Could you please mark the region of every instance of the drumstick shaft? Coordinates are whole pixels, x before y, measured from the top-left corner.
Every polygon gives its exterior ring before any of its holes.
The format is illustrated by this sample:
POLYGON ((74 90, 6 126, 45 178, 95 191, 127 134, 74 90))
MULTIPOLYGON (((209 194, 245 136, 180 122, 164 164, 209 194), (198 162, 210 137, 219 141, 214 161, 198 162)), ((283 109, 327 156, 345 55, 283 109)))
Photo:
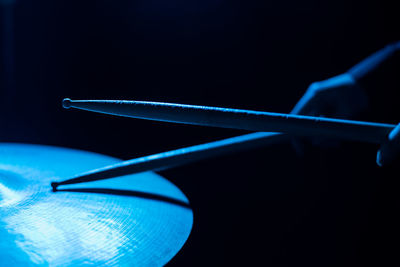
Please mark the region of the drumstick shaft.
POLYGON ((198 125, 239 129, 262 132, 280 132, 303 136, 327 136, 344 139, 374 143, 381 143, 395 126, 391 124, 378 123, 336 119, 275 113, 225 108, 152 102, 136 101, 96 100, 74 100, 65 99, 63 103, 65 108, 72 107, 85 110, 114 115, 144 119, 198 125))
POLYGON ((207 143, 174 150, 133 159, 95 170, 85 173, 64 181, 52 183, 53 190, 60 185, 74 184, 99 180, 108 179, 115 177, 147 171, 157 171, 186 164, 192 162, 211 157, 238 151, 248 149, 259 147, 276 143, 287 138, 286 135, 278 133, 268 133, 258 132, 207 143))

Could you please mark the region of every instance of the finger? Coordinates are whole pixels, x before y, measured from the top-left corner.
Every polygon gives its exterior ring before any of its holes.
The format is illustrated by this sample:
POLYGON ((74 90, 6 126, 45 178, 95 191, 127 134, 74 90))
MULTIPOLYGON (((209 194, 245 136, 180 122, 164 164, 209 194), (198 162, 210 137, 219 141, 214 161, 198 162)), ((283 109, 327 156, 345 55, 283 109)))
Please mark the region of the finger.
MULTIPOLYGON (((301 115, 316 116, 320 115, 322 106, 320 98, 321 98, 318 92, 318 83, 314 83, 309 86, 306 92, 297 103, 293 109, 292 108, 291 114, 301 115)), ((307 148, 311 143, 308 138, 294 137, 291 140, 292 147, 294 148, 296 154, 301 157, 305 155, 307 148)))
MULTIPOLYGON (((333 138, 320 137, 316 137, 311 140, 311 144, 314 146, 317 146, 326 149, 338 147, 341 142, 339 140, 331 139, 333 138)), ((320 115, 320 117, 325 117, 324 115, 320 115)))
MULTIPOLYGON (((296 154, 301 157, 305 155, 307 150, 312 143, 313 142, 312 139, 305 137, 293 137, 291 138, 291 142, 293 149, 294 149, 296 154)), ((319 112, 318 110, 314 109, 310 109, 307 115, 312 116, 318 116, 319 112)))
POLYGON ((291 114, 304 115, 312 115, 311 113, 314 111, 318 111, 321 105, 320 101, 319 97, 320 98, 315 89, 315 85, 311 85, 304 95, 301 98, 297 103, 293 109, 292 108, 291 114))
POLYGON ((377 153, 376 164, 377 162, 378 166, 382 166, 390 164, 400 153, 400 124, 398 124, 390 133, 388 136, 388 139, 384 142, 380 148, 377 153))

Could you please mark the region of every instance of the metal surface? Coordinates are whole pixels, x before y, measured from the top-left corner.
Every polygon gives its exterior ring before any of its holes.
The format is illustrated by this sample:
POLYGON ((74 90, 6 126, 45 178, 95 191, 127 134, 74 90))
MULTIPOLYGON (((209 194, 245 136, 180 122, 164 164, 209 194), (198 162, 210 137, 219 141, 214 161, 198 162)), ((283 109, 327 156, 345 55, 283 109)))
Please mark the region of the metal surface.
POLYGON ((2 266, 13 266, 48 265, 53 266, 86 265, 159 266, 166 264, 181 248, 189 236, 193 221, 193 214, 183 193, 169 181, 152 172, 141 173, 113 179, 67 186, 55 193, 51 192, 50 182, 55 179, 62 180, 80 173, 119 162, 117 159, 93 153, 69 149, 45 146, 33 145, 0 143, 0 261, 2 266))

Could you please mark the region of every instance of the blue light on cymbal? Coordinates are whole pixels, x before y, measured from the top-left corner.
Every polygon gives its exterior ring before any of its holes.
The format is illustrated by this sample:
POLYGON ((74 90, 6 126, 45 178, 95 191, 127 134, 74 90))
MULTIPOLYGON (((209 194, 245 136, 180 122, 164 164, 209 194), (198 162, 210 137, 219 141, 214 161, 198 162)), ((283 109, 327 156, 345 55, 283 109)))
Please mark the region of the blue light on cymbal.
POLYGON ((96 265, 163 266, 181 249, 190 233, 193 221, 193 215, 186 197, 177 187, 162 177, 152 172, 148 172, 114 179, 110 181, 101 181, 64 187, 65 191, 53 193, 49 186, 51 179, 63 179, 93 169, 118 162, 117 159, 93 153, 69 149, 34 145, 10 144, 0 144, 0 255, 2 266, 24 266, 34 264, 56 266, 72 266, 85 263, 96 265))

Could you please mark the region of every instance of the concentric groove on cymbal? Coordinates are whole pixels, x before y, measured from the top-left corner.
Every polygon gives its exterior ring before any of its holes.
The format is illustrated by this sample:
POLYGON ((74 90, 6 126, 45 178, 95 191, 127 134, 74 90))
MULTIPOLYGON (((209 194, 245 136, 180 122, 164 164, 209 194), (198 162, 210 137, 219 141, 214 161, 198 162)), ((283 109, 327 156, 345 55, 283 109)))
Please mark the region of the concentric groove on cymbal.
MULTIPOLYGON (((181 248, 189 235, 191 230, 193 217, 191 209, 163 201, 130 196, 110 195, 91 193, 51 192, 50 181, 55 178, 65 178, 87 170, 116 162, 118 160, 101 155, 74 150, 42 146, 7 144, 0 144, 0 171, 4 170, 4 166, 16 173, 30 184, 26 187, 22 186, 21 190, 30 194, 17 204, 0 210, 0 233, 0 237, 7 250, 0 251, 0 257, 4 263, 17 261, 28 265, 35 264, 64 265, 62 266, 91 264, 106 265, 160 266, 166 264, 181 248)), ((158 194, 187 202, 186 198, 181 191, 172 184, 154 173, 146 173, 122 179, 117 179, 115 183, 108 182, 101 185, 112 188, 158 194)), ((90 188, 89 184, 83 187, 90 188)))

